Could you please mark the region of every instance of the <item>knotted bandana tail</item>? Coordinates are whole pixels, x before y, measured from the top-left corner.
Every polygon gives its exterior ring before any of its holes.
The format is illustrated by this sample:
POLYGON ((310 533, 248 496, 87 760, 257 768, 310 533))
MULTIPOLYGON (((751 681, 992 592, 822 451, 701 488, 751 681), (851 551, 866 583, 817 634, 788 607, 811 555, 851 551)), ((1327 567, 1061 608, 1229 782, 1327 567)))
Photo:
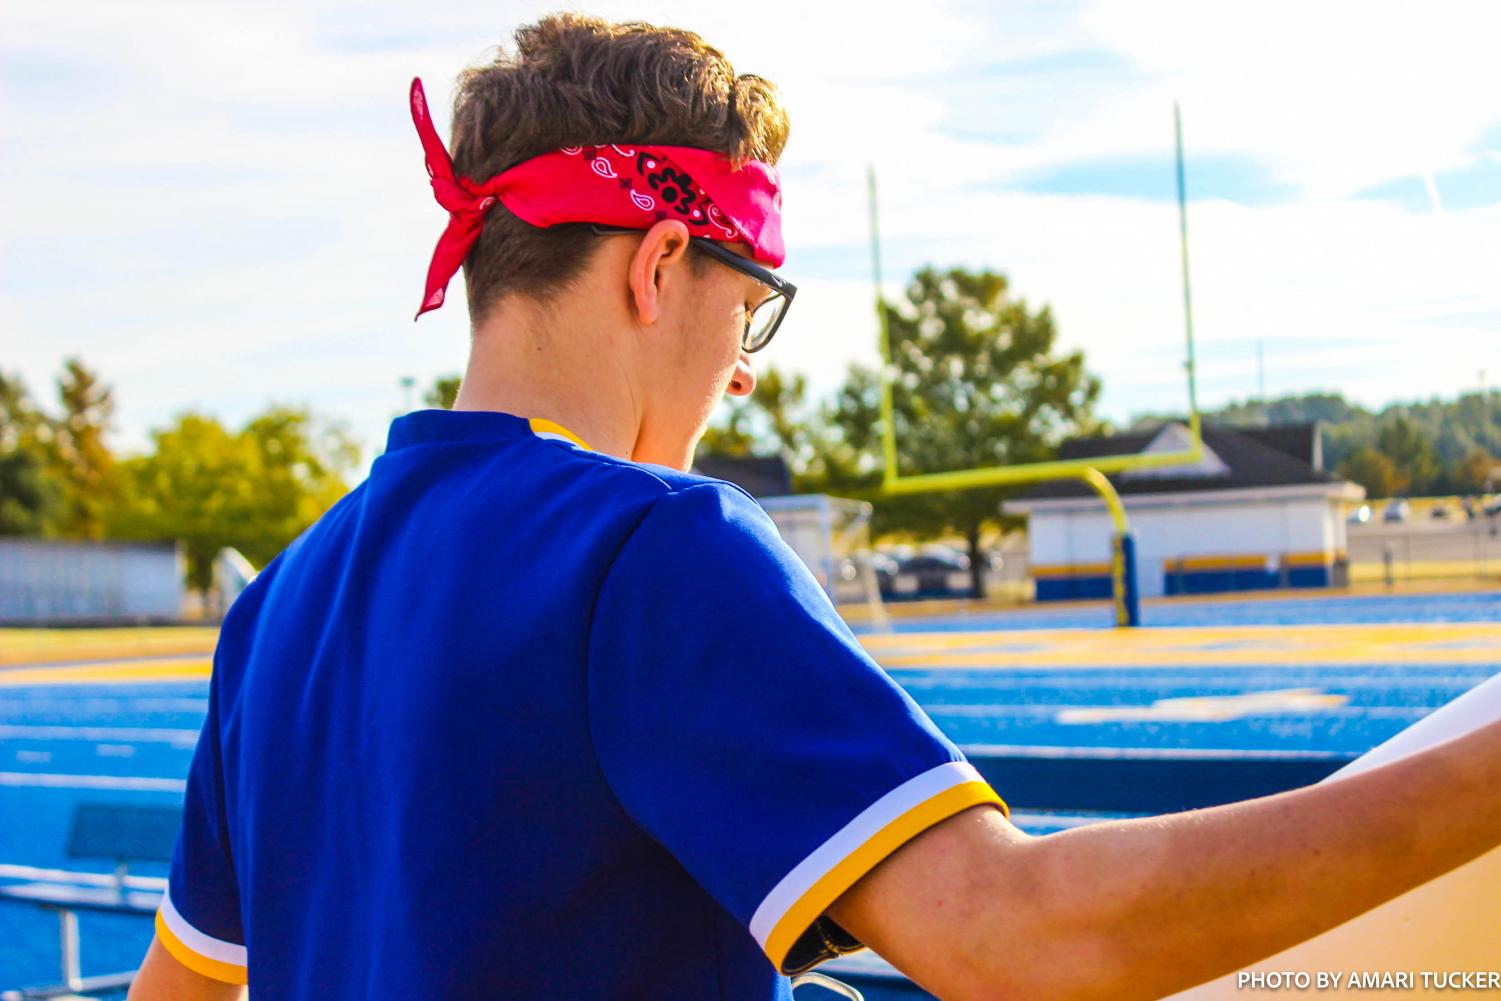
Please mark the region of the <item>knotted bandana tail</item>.
POLYGON ((756 258, 776 268, 786 257, 780 230, 781 196, 776 168, 754 159, 736 168, 725 154, 694 147, 607 145, 569 146, 528 159, 482 182, 456 175, 449 154, 433 126, 420 79, 413 79, 410 92, 411 114, 421 142, 435 198, 451 215, 430 262, 423 299, 415 318, 443 304, 448 283, 463 264, 483 228, 486 213, 499 201, 518 218, 538 228, 576 221, 645 230, 662 219, 675 218, 685 223, 691 235, 749 245, 756 258))
POLYGON ((498 199, 468 178, 455 177, 450 156, 433 126, 420 79, 413 78, 410 94, 412 116, 424 151, 426 167, 436 199, 450 214, 449 222, 436 247, 429 268, 423 300, 414 320, 424 312, 440 307, 444 302, 447 284, 459 269, 482 230, 484 214, 498 199))

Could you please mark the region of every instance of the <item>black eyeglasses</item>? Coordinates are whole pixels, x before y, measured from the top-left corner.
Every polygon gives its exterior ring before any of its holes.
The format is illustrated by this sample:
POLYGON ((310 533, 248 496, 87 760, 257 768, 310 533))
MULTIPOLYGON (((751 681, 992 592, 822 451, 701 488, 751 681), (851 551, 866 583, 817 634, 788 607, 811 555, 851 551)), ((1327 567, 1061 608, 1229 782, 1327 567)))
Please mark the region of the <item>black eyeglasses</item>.
MULTIPOLYGON (((737 271, 752 278, 771 290, 771 294, 746 312, 741 345, 745 352, 752 353, 764 348, 770 341, 780 325, 796 292, 796 286, 775 273, 738 254, 714 240, 704 237, 690 236, 690 245, 737 271)), ((627 233, 641 234, 646 230, 590 224, 597 235, 607 235, 627 233)))

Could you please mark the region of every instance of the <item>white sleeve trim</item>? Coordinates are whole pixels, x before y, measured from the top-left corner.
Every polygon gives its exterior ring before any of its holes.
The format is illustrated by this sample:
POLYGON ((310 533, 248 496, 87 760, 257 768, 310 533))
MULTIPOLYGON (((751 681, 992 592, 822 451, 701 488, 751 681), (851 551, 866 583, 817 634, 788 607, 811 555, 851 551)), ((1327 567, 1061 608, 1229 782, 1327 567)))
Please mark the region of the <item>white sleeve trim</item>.
POLYGON ((816 849, 777 883, 758 906, 751 919, 749 929, 763 951, 773 930, 790 909, 826 874, 894 820, 947 789, 970 782, 984 781, 969 762, 948 762, 913 777, 887 793, 864 810, 816 849))
POLYGON ((161 907, 161 916, 168 929, 182 944, 203 957, 227 964, 242 967, 247 965, 246 946, 224 941, 205 934, 189 923, 180 913, 173 904, 169 885, 163 896, 161 907))
POLYGON ((536 437, 551 440, 559 441, 571 446, 578 447, 575 441, 563 435, 546 431, 538 431, 534 430, 533 433, 536 437))

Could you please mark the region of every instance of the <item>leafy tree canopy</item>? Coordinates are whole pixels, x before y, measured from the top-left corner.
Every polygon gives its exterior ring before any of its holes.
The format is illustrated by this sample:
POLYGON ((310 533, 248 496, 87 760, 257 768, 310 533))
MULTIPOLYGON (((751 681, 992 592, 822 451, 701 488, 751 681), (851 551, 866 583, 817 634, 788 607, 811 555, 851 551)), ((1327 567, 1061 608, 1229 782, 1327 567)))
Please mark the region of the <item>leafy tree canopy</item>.
POLYGON ((234 432, 213 417, 192 412, 179 415, 170 426, 153 431, 153 451, 123 463, 127 483, 124 502, 116 508, 109 527, 115 538, 178 539, 186 550, 188 585, 205 592, 212 585, 214 560, 222 547, 237 547, 253 564, 264 565, 347 491, 345 478, 358 463, 358 451, 341 427, 319 423, 304 409, 273 406, 234 432))
MULTIPOLYGON (((1037 462, 1053 458, 1062 438, 1099 431, 1093 412, 1101 384, 1085 370, 1082 352, 1058 352, 1056 326, 1049 307, 1034 308, 1012 296, 1004 274, 925 268, 915 275, 902 300, 887 308, 893 366, 893 413, 901 475, 1037 462)), ((748 401, 733 401, 700 446, 705 451, 779 453, 789 460, 796 489, 866 497, 876 502, 876 533, 905 532, 928 537, 959 533, 968 541, 976 588, 980 589, 981 531, 1006 527, 1001 504, 1019 488, 999 487, 893 497, 880 495, 883 464, 879 374, 867 366, 853 365, 831 400, 810 404, 805 381, 770 369, 759 377, 757 390, 748 401)))
MULTIPOLYGON (((1320 392, 1288 396, 1266 401, 1238 402, 1204 412, 1205 421, 1226 426, 1260 426, 1318 422, 1320 427, 1325 465, 1362 484, 1373 498, 1402 494, 1429 495, 1478 493, 1487 489, 1488 476, 1501 457, 1501 392, 1467 392, 1453 400, 1395 403, 1374 411, 1350 402, 1338 393, 1320 392), (1386 464, 1375 461, 1373 452, 1385 456, 1386 464)), ((1139 428, 1154 426, 1166 418, 1158 415, 1140 415, 1132 424, 1139 428)))

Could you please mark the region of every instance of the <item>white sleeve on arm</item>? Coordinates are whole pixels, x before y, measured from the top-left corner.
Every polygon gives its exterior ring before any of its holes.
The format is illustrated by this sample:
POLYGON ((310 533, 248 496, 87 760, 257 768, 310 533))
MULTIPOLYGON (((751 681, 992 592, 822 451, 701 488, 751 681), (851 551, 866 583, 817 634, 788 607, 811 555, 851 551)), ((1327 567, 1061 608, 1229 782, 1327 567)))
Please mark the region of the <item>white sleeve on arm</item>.
POLYGON ((247 964, 238 885, 236 879, 226 817, 224 781, 221 752, 217 684, 211 680, 208 712, 188 774, 182 822, 170 870, 168 886, 156 917, 156 933, 164 948, 181 964, 205 976, 233 984, 246 984, 247 964))

